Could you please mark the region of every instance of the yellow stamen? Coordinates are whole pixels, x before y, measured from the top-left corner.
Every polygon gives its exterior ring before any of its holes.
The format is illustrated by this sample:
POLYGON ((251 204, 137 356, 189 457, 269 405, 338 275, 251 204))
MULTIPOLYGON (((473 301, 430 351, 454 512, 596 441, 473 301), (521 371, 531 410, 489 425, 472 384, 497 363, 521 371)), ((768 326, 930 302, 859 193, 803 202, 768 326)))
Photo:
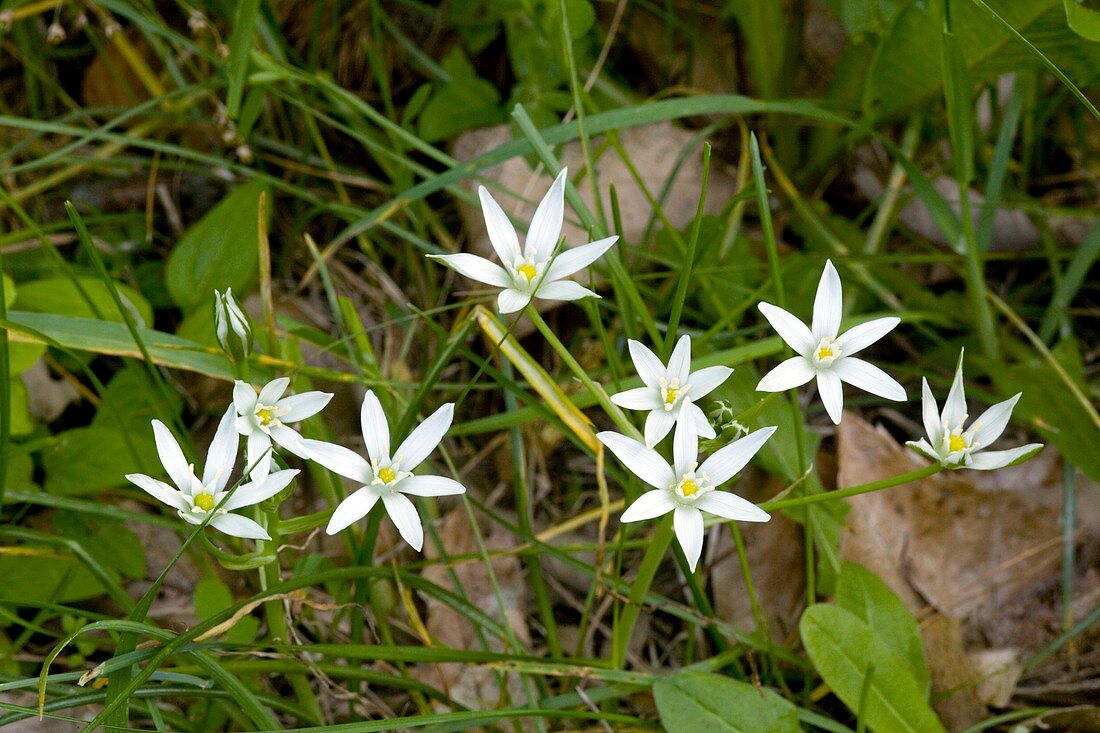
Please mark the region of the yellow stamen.
POLYGON ((835 356, 833 350, 827 346, 823 346, 818 349, 817 356, 818 359, 821 360, 835 356))
POLYGON ((263 407, 256 411, 256 415, 260 421, 262 425, 266 426, 271 424, 274 419, 273 408, 269 407, 263 407))
POLYGON ((392 483, 396 477, 396 472, 390 467, 385 467, 378 471, 377 477, 387 484, 392 483))
POLYGON ((956 452, 967 448, 965 439, 961 436, 957 434, 951 434, 949 437, 949 450, 952 452, 956 452))
POLYGON ((688 479, 682 482, 681 487, 681 492, 685 497, 689 497, 697 493, 699 487, 698 486, 695 481, 688 479))
POLYGON ((675 388, 667 388, 665 396, 665 403, 669 405, 673 404, 675 402, 679 390, 675 388))
POLYGON ((209 493, 199 493, 194 498, 195 505, 204 511, 209 512, 214 508, 215 504, 213 495, 209 493))
POLYGON ((537 275, 537 270, 534 265, 525 263, 521 265, 516 270, 527 279, 530 284, 537 275))

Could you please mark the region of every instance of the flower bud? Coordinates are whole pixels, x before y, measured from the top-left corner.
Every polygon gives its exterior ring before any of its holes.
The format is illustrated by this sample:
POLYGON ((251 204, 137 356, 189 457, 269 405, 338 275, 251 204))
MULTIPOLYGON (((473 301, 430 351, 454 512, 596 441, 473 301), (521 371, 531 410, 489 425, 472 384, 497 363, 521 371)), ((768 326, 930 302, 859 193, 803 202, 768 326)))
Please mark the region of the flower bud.
POLYGON ((252 327, 248 317, 232 295, 231 288, 227 288, 224 294, 215 290, 215 320, 217 340, 222 349, 231 360, 238 361, 245 359, 251 353, 253 342, 253 336, 252 327))

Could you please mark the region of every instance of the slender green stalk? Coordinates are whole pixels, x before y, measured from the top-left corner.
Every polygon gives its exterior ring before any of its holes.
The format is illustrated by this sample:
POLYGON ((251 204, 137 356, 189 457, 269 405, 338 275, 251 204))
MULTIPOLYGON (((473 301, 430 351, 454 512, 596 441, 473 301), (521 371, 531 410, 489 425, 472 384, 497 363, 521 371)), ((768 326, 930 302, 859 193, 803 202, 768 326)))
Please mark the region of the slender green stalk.
POLYGON ((700 231, 708 191, 710 170, 711 147, 709 143, 703 147, 703 173, 700 193, 696 213, 683 264, 678 277, 677 286, 672 302, 664 347, 664 355, 666 359, 670 356, 677 338, 677 332, 697 251, 700 231))
POLYGON ((641 610, 643 600, 648 592, 658 569, 674 536, 672 514, 667 514, 660 520, 640 565, 636 577, 631 585, 626 605, 614 628, 613 637, 613 666, 618 669, 624 666, 631 636, 641 610))
POLYGON ((943 466, 937 463, 920 469, 884 479, 834 491, 789 499, 783 499, 764 503, 759 505, 764 510, 770 512, 845 498, 903 485, 929 477, 944 470, 943 466))

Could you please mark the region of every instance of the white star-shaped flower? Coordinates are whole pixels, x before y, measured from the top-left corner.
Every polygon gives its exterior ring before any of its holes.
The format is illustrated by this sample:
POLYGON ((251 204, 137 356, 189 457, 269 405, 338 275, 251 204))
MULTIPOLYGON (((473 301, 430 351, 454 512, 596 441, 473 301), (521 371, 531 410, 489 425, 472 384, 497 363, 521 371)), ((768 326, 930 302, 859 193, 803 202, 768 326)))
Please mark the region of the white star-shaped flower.
POLYGON ((631 522, 654 518, 670 512, 674 512, 674 531, 693 572, 701 553, 704 530, 703 511, 731 520, 765 522, 770 519, 769 514, 750 502, 729 492, 716 490, 745 466, 775 431, 777 427, 762 428, 718 450, 699 465, 698 460, 698 438, 693 421, 684 414, 677 422, 673 448, 674 460, 672 467, 654 450, 637 441, 620 434, 606 431, 596 436, 630 471, 655 488, 639 497, 622 515, 621 522, 631 522))
POLYGON ((609 249, 619 238, 614 236, 562 251, 558 256, 553 256, 561 234, 564 214, 564 193, 567 171, 564 167, 536 209, 522 251, 515 229, 507 216, 484 186, 478 189, 490 241, 503 266, 474 254, 429 255, 469 278, 504 289, 498 295, 498 306, 502 315, 522 310, 534 298, 569 301, 599 295, 575 282, 564 279, 591 264, 609 249))
POLYGON ((333 513, 326 531, 331 535, 345 528, 366 515, 380 499, 402 537, 418 552, 423 544, 423 530, 416 508, 406 495, 423 496, 442 496, 465 493, 465 488, 454 479, 430 475, 415 475, 411 472, 437 447, 452 423, 454 404, 445 404, 414 429, 391 456, 389 428, 386 414, 373 391, 367 391, 361 410, 361 426, 369 461, 352 451, 339 445, 304 438, 301 443, 308 457, 336 473, 360 483, 361 487, 343 500, 333 513))
POLYGON ((715 432, 703 411, 694 403, 715 389, 729 377, 733 370, 723 366, 713 366, 690 372, 691 350, 691 337, 685 333, 678 341, 666 367, 652 351, 638 341, 629 340, 628 345, 634 365, 645 386, 624 391, 611 396, 612 402, 626 409, 650 411, 646 419, 644 435, 646 446, 651 448, 661 441, 672 428, 684 407, 686 417, 694 422, 698 434, 707 438, 715 438, 715 432))
POLYGON ((970 468, 976 470, 994 470, 1027 460, 1043 448, 1042 444, 1030 444, 1007 450, 979 452, 998 439, 1003 432, 1022 393, 1018 393, 1009 399, 991 406, 967 428, 964 427, 968 416, 963 383, 963 356, 961 352, 956 373, 943 410, 941 414, 926 379, 922 379, 922 416, 928 440, 908 441, 907 445, 948 469, 970 468))
POLYGON ((877 396, 896 401, 903 401, 907 398, 903 387, 881 369, 853 355, 882 338, 901 321, 896 317, 879 318, 856 326, 838 336, 842 315, 842 292, 840 278, 831 261, 827 262, 816 293, 811 328, 784 309, 765 302, 759 304, 760 310, 782 339, 798 354, 779 364, 761 379, 757 391, 778 392, 801 386, 816 377, 818 390, 827 412, 834 424, 840 424, 843 408, 843 392, 841 382, 845 382, 877 396))
POLYGON ((188 464, 178 443, 168 428, 158 420, 151 421, 160 461, 176 487, 142 474, 128 474, 127 479, 160 501, 176 509, 180 518, 197 526, 211 513, 210 525, 229 535, 248 539, 271 540, 266 531, 252 519, 231 512, 236 509, 257 504, 273 496, 286 487, 299 472, 295 470, 282 470, 271 474, 264 479, 243 484, 231 492, 225 490, 237 457, 239 437, 234 425, 235 411, 231 405, 223 416, 209 448, 204 472, 201 480, 196 476, 193 465, 188 464))
POLYGON ((302 437, 287 425, 313 416, 326 406, 333 394, 316 391, 282 397, 289 384, 289 378, 281 377, 270 382, 261 389, 258 395, 253 387, 247 383, 239 380, 234 384, 233 405, 238 416, 235 422, 236 431, 247 438, 247 463, 251 468, 250 479, 261 480, 270 472, 273 442, 297 456, 307 458, 298 446, 302 437))

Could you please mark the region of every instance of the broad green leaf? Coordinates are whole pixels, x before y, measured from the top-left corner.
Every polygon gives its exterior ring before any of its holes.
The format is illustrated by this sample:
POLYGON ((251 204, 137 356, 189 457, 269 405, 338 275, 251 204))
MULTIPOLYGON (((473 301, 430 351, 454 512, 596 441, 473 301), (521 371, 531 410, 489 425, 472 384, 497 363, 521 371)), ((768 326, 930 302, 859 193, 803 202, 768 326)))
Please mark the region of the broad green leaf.
POLYGON ((922 691, 926 694, 930 688, 930 680, 923 653, 919 626, 904 604, 877 576, 858 564, 846 562, 842 565, 836 588, 836 605, 851 612, 868 624, 875 635, 898 653, 922 691))
POLYGON ((1100 41, 1100 11, 1087 7, 1078 0, 1064 0, 1064 8, 1068 25, 1080 36, 1090 41, 1100 41))
POLYGON ((258 277, 258 215, 259 197, 268 190, 261 180, 253 180, 237 188, 205 215, 198 223, 191 227, 169 256, 165 273, 167 287, 175 303, 186 313, 201 307, 213 308, 213 291, 233 287, 239 297, 243 297, 258 277))
POLYGON ((170 404, 166 404, 161 392, 151 383, 148 373, 138 365, 130 364, 115 374, 107 385, 100 405, 92 422, 92 426, 115 430, 126 430, 132 435, 141 435, 150 431, 150 421, 155 418, 170 424, 175 416, 182 410, 182 399, 172 393, 170 404))
POLYGON ((228 83, 226 107, 228 115, 235 120, 239 112, 248 70, 254 28, 259 12, 260 0, 239 0, 229 7, 235 7, 233 22, 233 27, 229 40, 229 61, 227 65, 228 83))
POLYGON ((418 119, 418 129, 421 137, 429 143, 449 139, 466 130, 497 124, 504 120, 505 116, 500 104, 500 95, 495 86, 476 75, 476 71, 460 47, 456 47, 443 60, 442 67, 451 77, 449 82, 437 82, 435 91, 426 104, 418 119))
POLYGON ((16 298, 17 293, 13 280, 8 275, 4 274, 2 275, 3 281, 4 299, 6 308, 11 308, 16 298))
MULTIPOLYGON (((80 276, 76 278, 93 305, 88 303, 72 280, 66 277, 54 277, 21 283, 16 300, 16 308, 23 310, 92 319, 99 317, 106 320, 120 323, 124 322, 106 284, 96 277, 80 276)), ((128 307, 138 324, 149 326, 153 321, 153 311, 146 299, 136 290, 124 284, 114 283, 124 304, 128 307)))
POLYGON ((84 427, 60 432, 41 454, 46 475, 45 488, 50 493, 65 495, 87 494, 101 489, 128 485, 124 474, 156 472, 157 461, 151 428, 147 426, 147 431, 129 434, 104 427, 84 427))
POLYGON ((140 541, 135 533, 119 523, 68 511, 62 511, 55 514, 53 522, 55 529, 60 535, 83 542, 86 538, 94 537, 96 542, 84 542, 85 549, 105 567, 116 569, 129 578, 142 578, 146 570, 145 555, 140 541))
POLYGON ((669 733, 797 733, 801 731, 795 706, 768 688, 760 688, 716 674, 688 670, 684 670, 663 678, 654 684, 653 691, 662 724, 669 733))
POLYGON ((34 430, 34 424, 28 412, 28 396, 25 388, 20 378, 16 377, 10 380, 9 394, 10 398, 10 432, 12 436, 24 435, 34 430))
POLYGON ((810 658, 826 684, 855 713, 862 711, 862 718, 870 729, 879 733, 946 733, 944 728, 929 705, 919 684, 891 648, 876 636, 868 624, 846 609, 828 604, 816 604, 804 611, 800 624, 803 643, 810 658))

